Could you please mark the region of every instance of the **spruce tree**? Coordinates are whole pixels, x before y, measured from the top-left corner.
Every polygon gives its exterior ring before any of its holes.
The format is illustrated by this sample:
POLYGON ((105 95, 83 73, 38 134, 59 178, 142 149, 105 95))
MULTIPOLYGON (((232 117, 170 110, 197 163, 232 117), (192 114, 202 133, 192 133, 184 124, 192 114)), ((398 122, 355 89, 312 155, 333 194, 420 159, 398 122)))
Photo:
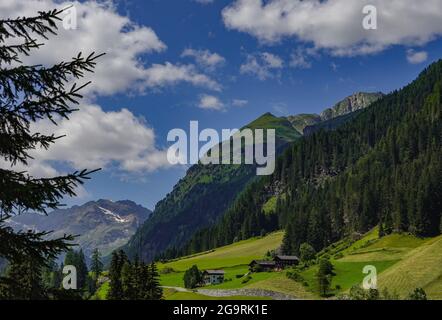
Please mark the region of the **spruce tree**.
POLYGON ((42 300, 48 298, 42 279, 42 271, 41 266, 35 265, 33 259, 27 259, 20 262, 13 262, 9 267, 7 273, 7 281, 9 284, 7 291, 2 293, 5 295, 1 298, 7 298, 17 300, 42 300))
POLYGON ((123 299, 128 300, 133 300, 137 299, 137 290, 135 280, 135 270, 136 270, 132 264, 129 261, 125 261, 121 269, 121 284, 123 295, 123 299))
POLYGON ((94 250, 92 255, 91 268, 90 267, 95 283, 97 282, 100 275, 103 270, 103 264, 101 260, 101 255, 100 251, 96 248, 94 250))
POLYGON ((150 267, 148 265, 149 275, 149 281, 148 281, 150 289, 149 292, 149 299, 152 300, 159 300, 162 298, 163 292, 161 286, 160 287, 159 274, 155 263, 151 262, 150 267))
MULTIPOLYGON (((81 96, 80 91, 86 84, 78 86, 70 83, 83 77, 85 73, 93 71, 98 56, 93 53, 86 57, 80 53, 70 61, 61 62, 53 66, 31 65, 24 65, 19 58, 24 55, 31 55, 33 50, 37 50, 42 44, 37 42, 36 37, 47 39, 49 35, 55 35, 62 10, 41 12, 34 17, 0 20, 0 160, 11 166, 0 170, 0 257, 7 259, 14 266, 30 263, 39 271, 46 264, 71 246, 72 236, 68 235, 55 239, 48 240, 49 232, 17 232, 5 225, 5 221, 12 216, 28 212, 46 214, 48 210, 59 208, 61 199, 66 196, 75 196, 75 188, 87 179, 92 171, 84 170, 63 176, 48 178, 33 177, 27 172, 15 170, 14 164, 26 166, 31 158, 30 152, 35 149, 47 149, 61 137, 51 134, 47 135, 31 131, 31 124, 37 121, 47 119, 56 124, 58 119, 69 117, 81 96)), ((0 278, 0 287, 7 288, 14 284, 6 278, 0 278)))
POLYGON ((109 293, 108 291, 107 299, 112 300, 121 300, 124 298, 124 294, 121 277, 122 275, 122 269, 124 265, 128 260, 126 254, 121 250, 119 251, 114 251, 112 254, 112 258, 109 270, 110 288, 109 293))

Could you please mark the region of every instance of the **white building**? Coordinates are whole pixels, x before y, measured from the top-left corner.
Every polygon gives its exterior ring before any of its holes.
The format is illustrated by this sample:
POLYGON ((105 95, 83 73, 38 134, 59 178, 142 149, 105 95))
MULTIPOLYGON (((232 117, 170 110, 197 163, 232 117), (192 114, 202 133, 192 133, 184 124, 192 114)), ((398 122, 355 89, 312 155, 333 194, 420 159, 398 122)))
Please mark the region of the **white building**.
POLYGON ((224 281, 224 277, 225 273, 223 270, 207 270, 203 272, 203 280, 205 285, 213 285, 222 283, 224 281))

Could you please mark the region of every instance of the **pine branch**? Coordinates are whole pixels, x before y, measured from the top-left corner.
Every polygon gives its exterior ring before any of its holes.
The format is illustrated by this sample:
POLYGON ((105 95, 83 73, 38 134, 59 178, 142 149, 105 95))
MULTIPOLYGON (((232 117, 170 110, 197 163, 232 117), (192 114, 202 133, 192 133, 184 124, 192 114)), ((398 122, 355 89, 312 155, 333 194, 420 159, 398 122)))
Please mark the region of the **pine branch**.
POLYGON ((56 136, 53 134, 49 136, 43 135, 36 133, 31 135, 26 132, 20 132, 5 134, 0 132, 0 156, 4 158, 6 161, 11 163, 11 165, 15 165, 19 162, 25 165, 29 164, 28 163, 28 159, 32 159, 34 158, 28 154, 27 150, 39 148, 47 150, 52 143, 54 143, 58 139, 65 136, 56 136), (17 147, 19 144, 23 149, 17 147))
POLYGON ((48 40, 46 33, 56 34, 57 27, 56 22, 62 19, 58 16, 66 9, 56 9, 49 11, 41 11, 37 13, 40 15, 33 17, 19 17, 15 19, 10 19, 0 20, 0 42, 4 42, 5 39, 10 38, 23 38, 28 41, 32 41, 32 37, 31 34, 35 34, 48 40))
POLYGON ((93 52, 84 59, 81 52, 70 61, 57 64, 49 68, 46 68, 38 65, 34 66, 21 66, 9 69, 0 69, 0 98, 5 106, 12 104, 23 99, 31 99, 34 97, 45 97, 55 95, 64 89, 65 84, 68 83, 71 78, 78 79, 84 76, 85 72, 92 72, 96 64, 96 60, 104 54, 97 55, 93 52))
POLYGON ((21 54, 29 57, 29 54, 32 49, 38 48, 43 45, 35 40, 31 41, 27 40, 21 44, 13 45, 6 45, 0 46, 0 61, 10 65, 14 62, 18 63, 22 61, 19 58, 20 53, 21 54))
POLYGON ((65 235, 62 237, 54 239, 48 239, 52 232, 40 232, 26 231, 14 232, 12 228, 4 225, 4 220, 0 219, 0 240, 0 256, 3 257, 12 262, 20 262, 26 259, 32 259, 41 265, 46 265, 48 261, 55 259, 61 252, 69 250, 74 244, 69 242, 75 241, 75 237, 70 235, 65 235))
POLYGON ((9 170, 0 169, 0 217, 20 214, 31 211, 34 212, 47 213, 48 209, 56 209, 60 207, 60 200, 66 196, 75 196, 75 188, 84 183, 84 181, 90 179, 89 175, 101 169, 91 170, 85 170, 64 176, 49 178, 44 178, 36 179, 24 172, 16 172, 9 170))
POLYGON ((15 134, 30 139, 27 144, 25 140, 20 144, 15 144, 14 149, 8 148, 5 144, 3 150, 9 150, 9 154, 2 153, 0 147, 0 154, 6 159, 14 163, 18 161, 24 164, 29 156, 27 149, 34 149, 39 143, 42 148, 48 148, 47 143, 52 143, 56 140, 49 141, 46 136, 33 136, 29 131, 31 122, 46 118, 57 125, 57 118, 63 118, 68 119, 69 115, 76 110, 70 106, 77 104, 82 97, 79 92, 90 83, 89 82, 79 87, 74 83, 69 91, 64 91, 64 85, 68 80, 69 75, 76 78, 82 77, 85 71, 91 72, 96 64, 95 60, 102 56, 93 53, 84 59, 80 53, 73 61, 61 63, 51 68, 43 68, 21 67, 15 69, 15 73, 5 74, 0 73, 0 88, 3 83, 3 90, 0 89, 0 95, 8 102, 0 106, 0 137, 15 134), (15 103, 19 95, 25 97, 21 103, 15 103))

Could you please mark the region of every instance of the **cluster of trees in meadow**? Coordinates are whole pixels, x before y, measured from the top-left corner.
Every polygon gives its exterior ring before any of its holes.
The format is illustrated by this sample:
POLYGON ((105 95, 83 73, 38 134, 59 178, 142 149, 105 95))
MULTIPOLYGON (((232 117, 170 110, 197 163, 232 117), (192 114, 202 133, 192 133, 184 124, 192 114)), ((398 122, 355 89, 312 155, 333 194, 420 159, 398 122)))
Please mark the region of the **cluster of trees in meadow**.
POLYGON ((438 61, 428 68, 411 84, 384 97, 349 121, 332 131, 320 130, 295 142, 277 160, 275 173, 250 184, 216 224, 200 231, 184 246, 171 248, 160 257, 167 258, 203 251, 282 228, 286 230, 282 251, 288 254, 299 254, 300 245, 307 241, 318 251, 349 234, 365 232, 378 225, 381 236, 393 232, 408 232, 418 236, 435 236, 442 231, 442 119, 441 102, 442 80, 442 62, 438 61), (277 197, 275 213, 264 212, 263 205, 272 197, 277 197))
POLYGON ((41 300, 52 299, 56 300, 71 299, 79 300, 92 298, 98 287, 98 280, 103 270, 103 265, 100 252, 96 249, 93 253, 90 268, 87 265, 85 256, 82 250, 69 250, 66 254, 63 263, 59 264, 54 260, 48 261, 44 266, 40 266, 31 259, 26 259, 21 262, 13 262, 8 265, 3 272, 2 279, 8 284, 0 287, 0 299, 29 300, 41 300), (65 277, 69 278, 69 282, 73 281, 71 270, 65 273, 63 271, 65 266, 71 266, 75 267, 75 289, 64 290, 63 281, 65 277))
POLYGON ((112 300, 160 300, 163 294, 162 289, 159 283, 159 275, 155 263, 147 264, 136 258, 132 263, 128 258, 125 252, 121 250, 113 252, 108 276, 110 281, 110 288, 107 294, 107 299, 112 300))

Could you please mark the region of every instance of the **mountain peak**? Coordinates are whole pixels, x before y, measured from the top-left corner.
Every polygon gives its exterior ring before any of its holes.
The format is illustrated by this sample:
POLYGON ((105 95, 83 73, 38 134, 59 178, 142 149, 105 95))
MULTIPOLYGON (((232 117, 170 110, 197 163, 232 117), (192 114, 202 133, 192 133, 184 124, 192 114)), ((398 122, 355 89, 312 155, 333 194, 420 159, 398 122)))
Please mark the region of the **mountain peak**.
POLYGON ((384 96, 384 94, 380 92, 369 93, 367 92, 357 92, 340 101, 332 107, 327 109, 323 111, 320 115, 322 121, 326 121, 334 118, 348 114, 355 111, 363 109, 367 107, 384 96))
POLYGON ((151 211, 132 201, 128 200, 114 201, 106 199, 100 199, 96 201, 90 201, 84 204, 56 210, 49 213, 47 217, 33 214, 17 216, 10 219, 9 225, 16 230, 58 230, 50 235, 56 237, 66 234, 79 234, 75 241, 85 252, 88 257, 93 249, 97 248, 105 255, 109 254, 111 251, 124 245, 135 232, 138 227, 151 215, 151 211))

